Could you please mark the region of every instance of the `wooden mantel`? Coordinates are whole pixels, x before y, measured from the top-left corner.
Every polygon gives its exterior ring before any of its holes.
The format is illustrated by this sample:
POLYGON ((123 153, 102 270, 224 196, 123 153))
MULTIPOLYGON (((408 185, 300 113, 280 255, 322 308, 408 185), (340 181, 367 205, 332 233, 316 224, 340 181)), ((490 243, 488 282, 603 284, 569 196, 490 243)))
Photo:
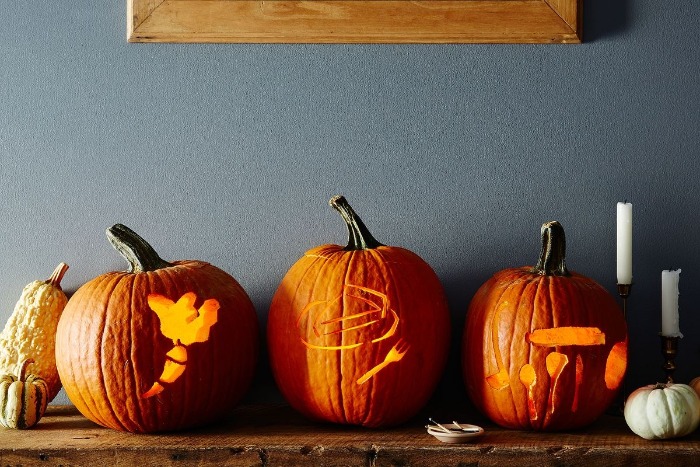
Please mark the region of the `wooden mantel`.
POLYGON ((446 445, 426 434, 423 421, 418 419, 401 427, 383 430, 317 424, 308 421, 283 404, 239 407, 227 421, 210 427, 183 433, 148 435, 123 433, 100 427, 85 419, 71 407, 50 407, 46 415, 33 430, 0 430, 0 466, 23 466, 27 465, 60 466, 85 465, 93 467, 135 466, 255 466, 323 465, 328 466, 501 466, 522 465, 545 466, 651 466, 700 465, 700 431, 684 439, 651 442, 638 437, 626 427, 623 417, 605 416, 586 430, 566 433, 535 433, 505 430, 485 423, 486 434, 475 442, 459 445, 446 445))

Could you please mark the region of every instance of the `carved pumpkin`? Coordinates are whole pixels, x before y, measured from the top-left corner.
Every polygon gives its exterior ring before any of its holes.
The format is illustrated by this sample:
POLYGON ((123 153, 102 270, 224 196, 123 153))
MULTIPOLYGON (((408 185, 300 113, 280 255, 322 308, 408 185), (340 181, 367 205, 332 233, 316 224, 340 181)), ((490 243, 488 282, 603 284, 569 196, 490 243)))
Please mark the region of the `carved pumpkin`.
POLYGON ((117 250, 127 259, 131 267, 128 272, 112 272, 99 276, 80 287, 70 299, 59 322, 56 339, 57 367, 67 395, 85 417, 103 426, 131 432, 171 431, 206 424, 224 416, 242 398, 252 380, 258 352, 258 321, 252 303, 243 289, 229 274, 205 262, 188 260, 169 263, 161 259, 148 243, 130 229, 118 224, 107 230, 108 237, 117 250))
POLYGON ((563 227, 555 221, 542 226, 542 253, 537 266, 508 269, 498 272, 479 288, 469 305, 462 344, 462 366, 468 393, 476 406, 497 424, 513 429, 560 430, 582 427, 596 420, 612 402, 621 384, 626 369, 627 355, 627 327, 620 308, 611 294, 593 280, 566 269, 565 261, 565 240, 563 227))
POLYGON ((279 388, 292 407, 311 418, 324 421, 373 427, 397 424, 413 416, 425 403, 435 388, 446 361, 450 329, 448 308, 440 282, 431 268, 417 255, 403 248, 382 245, 376 241, 343 197, 336 196, 329 203, 341 214, 349 230, 348 246, 324 245, 311 249, 290 268, 273 297, 268 318, 268 344, 272 370, 279 388))

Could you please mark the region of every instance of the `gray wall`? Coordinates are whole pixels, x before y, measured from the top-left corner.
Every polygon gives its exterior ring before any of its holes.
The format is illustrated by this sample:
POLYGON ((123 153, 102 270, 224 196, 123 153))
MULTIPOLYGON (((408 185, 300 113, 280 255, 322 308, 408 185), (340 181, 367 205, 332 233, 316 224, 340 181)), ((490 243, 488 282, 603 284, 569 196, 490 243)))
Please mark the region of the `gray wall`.
MULTIPOLYGON (((630 303, 631 363, 629 377, 631 387, 654 382, 662 376, 659 346, 661 269, 681 268, 681 340, 679 381, 698 375, 700 282, 698 160, 700 112, 700 54, 695 36, 700 13, 695 2, 586 0, 584 45, 162 45, 125 43, 125 1, 106 2, 104 6, 81 0, 72 2, 30 2, 0 13, 0 319, 5 322, 26 282, 47 276, 60 260, 72 265, 63 283, 69 292, 100 273, 125 267, 104 236, 104 228, 121 221, 144 235, 166 259, 194 258, 208 261, 232 273, 250 293, 264 326, 271 296, 285 271, 307 249, 320 243, 345 243, 345 227, 326 202, 332 194, 344 193, 380 241, 413 249, 434 267, 448 293, 454 325, 453 357, 440 390, 459 400, 463 396, 456 352, 467 305, 477 287, 498 269, 535 263, 541 222, 557 218, 567 229, 569 268, 592 277, 615 293, 615 202, 629 199, 635 206, 634 287, 630 303)), ((263 360, 253 398, 279 398, 263 360)))

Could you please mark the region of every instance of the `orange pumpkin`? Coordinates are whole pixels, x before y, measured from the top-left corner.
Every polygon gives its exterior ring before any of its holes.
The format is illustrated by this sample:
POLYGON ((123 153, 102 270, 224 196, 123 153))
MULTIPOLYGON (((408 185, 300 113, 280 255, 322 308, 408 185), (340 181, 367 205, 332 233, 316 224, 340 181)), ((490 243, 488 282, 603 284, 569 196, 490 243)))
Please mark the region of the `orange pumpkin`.
POLYGON ((309 417, 317 420, 373 427, 397 424, 413 416, 425 403, 435 388, 445 364, 448 350, 450 329, 448 308, 441 284, 432 269, 419 256, 403 248, 382 245, 376 241, 344 198, 336 195, 330 202, 346 222, 349 233, 348 246, 323 245, 310 250, 290 268, 273 297, 268 318, 268 344, 272 370, 279 388, 292 407, 309 417))
POLYGON ((149 244, 128 228, 118 224, 108 230, 108 237, 118 251, 129 261, 131 268, 126 272, 112 272, 99 276, 80 287, 70 299, 59 322, 56 339, 57 368, 67 395, 85 417, 103 426, 131 432, 152 432, 177 430, 206 424, 222 417, 241 399, 252 381, 258 350, 258 318, 249 298, 237 281, 224 271, 202 261, 177 261, 170 263, 161 259, 149 244))
POLYGON ((566 269, 564 230, 558 222, 548 222, 542 226, 542 253, 537 266, 508 269, 499 272, 480 287, 469 305, 462 344, 462 366, 468 392, 475 405, 497 424, 514 429, 557 430, 578 428, 594 422, 609 406, 621 385, 627 363, 627 328, 621 309, 611 294, 593 280, 566 269))

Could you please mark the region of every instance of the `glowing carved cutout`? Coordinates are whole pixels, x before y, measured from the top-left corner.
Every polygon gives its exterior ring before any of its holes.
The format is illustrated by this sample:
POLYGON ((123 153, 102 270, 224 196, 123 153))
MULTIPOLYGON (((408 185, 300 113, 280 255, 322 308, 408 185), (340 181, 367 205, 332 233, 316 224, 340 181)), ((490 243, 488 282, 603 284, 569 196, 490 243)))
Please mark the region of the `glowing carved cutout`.
POLYGON ((556 390, 558 381, 565 367, 568 363, 568 357, 564 354, 557 352, 550 352, 546 358, 546 366, 550 379, 550 389, 548 405, 550 413, 553 413, 556 405, 556 390))
POLYGON ((525 364, 521 369, 519 375, 521 383, 527 388, 528 396, 528 406, 529 416, 531 420, 538 420, 537 411, 534 398, 534 389, 536 385, 537 379, 535 370, 533 366, 529 364, 525 364))
POLYGON ((390 364, 400 361, 408 350, 410 346, 404 342, 401 338, 397 343, 387 354, 384 361, 374 367, 357 380, 357 384, 363 384, 381 370, 390 364))
POLYGON ((609 389, 617 389, 621 384, 623 379, 627 361, 626 357, 627 351, 627 345, 626 340, 622 342, 619 342, 614 345, 606 361, 605 378, 606 387, 609 389))
MULTIPOLYGON (((397 312, 390 308, 390 304, 386 294, 362 286, 347 284, 340 295, 330 300, 321 300, 313 301, 306 305, 297 319, 297 327, 302 334, 301 341, 308 349, 330 351, 351 350, 366 344, 374 344, 390 338, 396 334, 400 320, 397 312), (344 335, 350 342, 339 345, 330 345, 322 343, 324 336, 344 335), (360 310, 343 317, 344 300, 360 310), (378 335, 374 339, 358 332, 366 329, 377 330, 378 335), (303 335, 304 330, 311 327, 310 337, 303 335), (322 342, 313 343, 314 339, 322 342)), ((363 384, 388 365, 400 361, 408 350, 409 346, 400 339, 395 346, 388 352, 383 361, 376 365, 357 380, 357 384, 363 384)))
MULTIPOLYGON (((313 301, 304 308, 297 321, 297 327, 301 328, 303 323, 309 319, 313 319, 311 327, 315 338, 331 335, 347 334, 355 331, 374 326, 378 328, 386 324, 386 320, 390 320, 390 324, 387 330, 377 337, 369 340, 369 342, 376 343, 393 336, 398 328, 399 316, 394 310, 390 309, 388 297, 382 293, 365 287, 347 284, 344 288, 342 294, 329 301, 313 301), (337 316, 342 314, 343 298, 358 302, 366 306, 363 310, 347 316, 337 316)), ((341 345, 333 346, 322 344, 313 344, 312 339, 302 336, 301 340, 308 348, 324 350, 343 350, 356 348, 364 344, 362 340, 341 345)))
MULTIPOLYGON (((598 327, 559 327, 553 328, 539 329, 526 333, 525 340, 531 345, 547 347, 568 346, 584 346, 605 345, 605 334, 598 327)), ((606 360, 605 381, 607 389, 613 390, 619 387, 623 379, 626 366, 626 357, 627 345, 626 341, 616 343, 612 348, 606 360)), ((485 377, 489 385, 496 390, 504 389, 510 384, 508 371, 503 363, 499 345, 499 334, 500 316, 504 307, 496 311, 491 326, 491 339, 498 372, 485 377)), ((565 367, 568 363, 568 357, 558 352, 550 352, 546 358, 546 366, 550 379, 550 388, 548 408, 552 414, 556 406, 555 395, 557 383, 565 367)), ((531 420, 537 420, 537 415, 534 398, 534 389, 537 379, 533 365, 525 364, 521 369, 519 375, 520 381, 528 389, 528 407, 531 420)), ((575 391, 572 406, 572 412, 578 410, 580 388, 583 383, 583 360, 581 354, 577 354, 575 366, 575 391)))
POLYGON ((575 373, 575 389, 574 396, 572 404, 572 412, 576 412, 578 409, 578 402, 579 398, 580 388, 583 383, 583 360, 581 354, 577 354, 576 360, 575 373))
POLYGON ((556 346, 571 346, 575 345, 579 346, 600 345, 605 345, 605 334, 595 327, 560 327, 556 328, 539 329, 526 334, 526 340, 533 345, 553 347, 556 346))
POLYGON ((208 341, 210 329, 217 322, 219 305, 218 301, 214 299, 205 300, 198 310, 193 306, 197 298, 195 294, 190 292, 185 294, 176 302, 158 294, 149 294, 148 299, 149 308, 156 313, 160 321, 160 330, 163 335, 173 341, 174 347, 166 353, 166 359, 163 372, 159 378, 142 397, 148 398, 161 393, 164 389, 163 384, 172 383, 184 373, 186 367, 187 357, 186 345, 208 341))
POLYGON ((498 372, 490 375, 486 379, 489 385, 494 389, 500 390, 509 386, 509 374, 503 363, 499 345, 499 331, 500 315, 503 309, 501 307, 495 314, 494 318, 491 324, 491 331, 492 344, 494 351, 498 372))

